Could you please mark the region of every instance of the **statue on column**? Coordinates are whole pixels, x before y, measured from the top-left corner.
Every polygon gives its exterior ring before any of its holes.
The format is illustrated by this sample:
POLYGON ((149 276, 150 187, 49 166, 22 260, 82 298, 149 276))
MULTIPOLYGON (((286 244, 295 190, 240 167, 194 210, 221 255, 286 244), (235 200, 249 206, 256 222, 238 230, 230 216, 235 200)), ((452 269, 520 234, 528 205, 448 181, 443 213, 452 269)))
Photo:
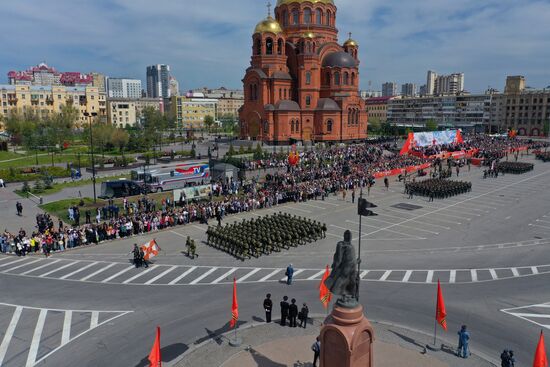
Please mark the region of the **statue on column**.
POLYGON ((333 258, 332 270, 329 277, 325 280, 325 284, 332 294, 340 296, 335 305, 345 308, 351 309, 358 306, 357 292, 358 282, 358 260, 355 253, 355 250, 351 242, 352 238, 351 233, 348 229, 344 234, 344 240, 337 243, 336 251, 333 258))

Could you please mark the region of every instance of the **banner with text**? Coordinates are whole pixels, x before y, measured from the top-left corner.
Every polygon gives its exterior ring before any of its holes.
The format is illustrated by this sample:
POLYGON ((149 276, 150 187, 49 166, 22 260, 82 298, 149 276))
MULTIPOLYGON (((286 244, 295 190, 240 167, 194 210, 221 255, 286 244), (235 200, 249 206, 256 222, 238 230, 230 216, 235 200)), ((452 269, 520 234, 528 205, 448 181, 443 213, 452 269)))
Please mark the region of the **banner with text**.
POLYGON ((173 191, 174 202, 180 201, 180 198, 185 201, 189 200, 207 198, 211 195, 212 191, 211 185, 204 185, 200 186, 189 187, 173 191))

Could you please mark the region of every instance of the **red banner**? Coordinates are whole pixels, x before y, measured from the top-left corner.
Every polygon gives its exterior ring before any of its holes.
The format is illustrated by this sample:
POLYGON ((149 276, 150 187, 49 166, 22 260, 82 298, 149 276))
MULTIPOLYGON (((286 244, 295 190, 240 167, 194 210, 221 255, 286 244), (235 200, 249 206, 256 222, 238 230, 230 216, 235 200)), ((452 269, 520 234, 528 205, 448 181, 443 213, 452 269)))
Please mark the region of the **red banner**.
POLYGON ((376 179, 380 178, 399 175, 401 174, 414 172, 420 170, 429 168, 431 165, 430 163, 426 163, 424 164, 415 166, 411 166, 401 169, 396 169, 374 173, 373 175, 376 179))

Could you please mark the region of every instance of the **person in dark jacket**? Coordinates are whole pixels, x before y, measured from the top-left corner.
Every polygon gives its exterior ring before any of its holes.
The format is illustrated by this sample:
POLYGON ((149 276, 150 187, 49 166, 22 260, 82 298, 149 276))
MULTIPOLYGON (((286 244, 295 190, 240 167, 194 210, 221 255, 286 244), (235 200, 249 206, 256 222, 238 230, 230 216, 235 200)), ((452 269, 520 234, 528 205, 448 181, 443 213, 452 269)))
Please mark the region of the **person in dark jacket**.
POLYGON ((301 317, 300 318, 300 327, 302 327, 305 329, 307 325, 308 316, 309 312, 309 309, 306 303, 303 303, 303 305, 300 312, 301 317))
POLYGON ((273 303, 270 298, 271 298, 271 294, 267 294, 266 297, 266 298, 263 302, 263 306, 265 310, 266 316, 266 322, 269 323, 271 322, 271 317, 272 313, 273 303))
POLYGON ((280 302, 281 312, 281 322, 280 320, 281 326, 286 326, 286 320, 289 315, 289 308, 288 297, 284 295, 283 299, 284 300, 280 302))
POLYGON ((296 303, 296 299, 292 299, 289 307, 289 311, 290 327, 297 327, 298 305, 297 307, 296 303))

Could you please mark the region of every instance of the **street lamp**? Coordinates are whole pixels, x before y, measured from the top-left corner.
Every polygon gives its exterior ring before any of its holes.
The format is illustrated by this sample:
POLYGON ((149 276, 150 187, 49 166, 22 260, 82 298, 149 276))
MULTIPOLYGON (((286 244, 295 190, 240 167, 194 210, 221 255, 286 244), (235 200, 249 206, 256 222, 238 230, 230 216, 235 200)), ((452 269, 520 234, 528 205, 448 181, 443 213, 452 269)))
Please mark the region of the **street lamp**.
POLYGON ((93 141, 92 122, 93 118, 97 116, 97 112, 92 112, 90 113, 86 112, 85 111, 84 116, 88 117, 89 121, 90 139, 90 146, 92 162, 92 176, 93 186, 94 202, 95 204, 97 200, 96 193, 96 183, 95 166, 95 162, 93 145, 93 141))

